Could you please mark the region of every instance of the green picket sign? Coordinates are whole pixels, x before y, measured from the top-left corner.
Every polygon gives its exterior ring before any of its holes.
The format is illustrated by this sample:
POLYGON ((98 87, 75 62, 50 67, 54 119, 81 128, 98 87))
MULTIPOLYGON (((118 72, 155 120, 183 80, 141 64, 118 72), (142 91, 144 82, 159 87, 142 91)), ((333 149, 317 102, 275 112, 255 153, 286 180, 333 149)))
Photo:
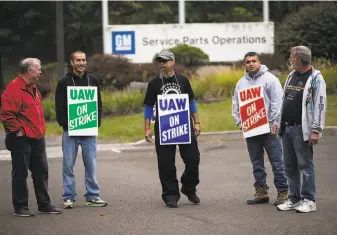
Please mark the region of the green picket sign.
POLYGON ((68 136, 98 136, 98 116, 97 93, 97 87, 84 87, 79 86, 75 87, 67 87, 68 113, 68 136))

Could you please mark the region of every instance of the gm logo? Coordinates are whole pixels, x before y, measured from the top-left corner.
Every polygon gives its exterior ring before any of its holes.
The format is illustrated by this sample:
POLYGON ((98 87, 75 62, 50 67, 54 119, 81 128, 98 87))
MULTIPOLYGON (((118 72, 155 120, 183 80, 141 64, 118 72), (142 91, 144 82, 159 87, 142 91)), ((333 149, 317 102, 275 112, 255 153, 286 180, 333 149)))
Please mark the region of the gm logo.
POLYGON ((135 54, 135 32, 133 31, 120 31, 118 32, 112 32, 112 52, 116 54, 135 54))

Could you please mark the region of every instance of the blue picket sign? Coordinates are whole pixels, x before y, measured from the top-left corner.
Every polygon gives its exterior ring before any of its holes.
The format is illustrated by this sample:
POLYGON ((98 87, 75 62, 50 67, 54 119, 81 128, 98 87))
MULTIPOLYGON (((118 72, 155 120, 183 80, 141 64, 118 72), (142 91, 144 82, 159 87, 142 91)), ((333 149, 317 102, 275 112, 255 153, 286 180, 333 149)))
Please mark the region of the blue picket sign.
POLYGON ((190 144, 191 142, 190 112, 189 105, 189 99, 188 94, 167 94, 165 95, 158 95, 157 99, 158 105, 159 135, 160 133, 160 145, 190 144))

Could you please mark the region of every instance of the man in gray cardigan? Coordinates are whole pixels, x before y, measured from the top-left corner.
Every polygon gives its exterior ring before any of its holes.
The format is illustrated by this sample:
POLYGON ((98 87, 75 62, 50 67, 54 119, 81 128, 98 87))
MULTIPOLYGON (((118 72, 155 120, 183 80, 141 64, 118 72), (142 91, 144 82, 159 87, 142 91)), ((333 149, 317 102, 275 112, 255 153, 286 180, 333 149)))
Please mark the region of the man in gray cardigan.
POLYGON ((290 198, 284 203, 277 206, 277 209, 283 211, 294 210, 305 213, 317 210, 315 199, 316 194, 315 185, 315 175, 313 159, 313 145, 317 144, 319 139, 322 135, 322 131, 324 127, 326 107, 326 84, 320 71, 315 69, 311 64, 311 50, 305 46, 297 46, 291 49, 290 60, 293 71, 289 74, 284 86, 284 96, 281 117, 282 117, 280 133, 282 137, 284 157, 284 161, 288 179, 290 192, 290 198), (301 185, 301 173, 303 177, 302 187, 301 185))

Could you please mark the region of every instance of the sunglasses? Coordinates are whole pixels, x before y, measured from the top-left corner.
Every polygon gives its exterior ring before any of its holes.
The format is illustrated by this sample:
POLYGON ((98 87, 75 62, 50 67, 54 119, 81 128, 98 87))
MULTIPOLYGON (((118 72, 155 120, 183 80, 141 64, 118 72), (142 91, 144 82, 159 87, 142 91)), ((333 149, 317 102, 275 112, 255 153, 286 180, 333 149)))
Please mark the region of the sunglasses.
POLYGON ((171 60, 162 59, 164 58, 159 58, 157 61, 160 63, 165 63, 171 60))

